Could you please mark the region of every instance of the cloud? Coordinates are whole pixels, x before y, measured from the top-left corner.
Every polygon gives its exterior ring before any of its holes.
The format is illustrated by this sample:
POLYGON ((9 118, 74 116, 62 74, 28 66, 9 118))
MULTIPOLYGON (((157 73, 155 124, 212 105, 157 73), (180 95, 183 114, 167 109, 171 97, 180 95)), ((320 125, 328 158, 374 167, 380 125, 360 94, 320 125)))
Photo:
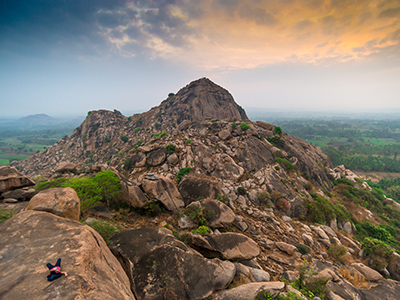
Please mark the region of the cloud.
POLYGON ((400 7, 395 7, 397 8, 390 8, 383 11, 379 13, 378 17, 381 18, 400 18, 400 7))
POLYGON ((304 63, 338 62, 364 59, 373 53, 384 53, 388 51, 394 55, 392 49, 400 43, 399 33, 400 27, 400 9, 395 1, 374 0, 370 1, 346 0, 246 0, 206 0, 202 1, 180 0, 94 0, 46 1, 21 0, 21 1, 0 1, 0 24, 3 29, 0 33, 0 41, 3 45, 3 51, 27 51, 27 45, 36 48, 38 53, 52 53, 54 48, 68 48, 73 53, 91 53, 95 56, 119 55, 125 57, 159 58, 207 69, 214 68, 250 68, 283 62, 300 61, 304 63), (376 44, 369 44, 372 40, 376 44))

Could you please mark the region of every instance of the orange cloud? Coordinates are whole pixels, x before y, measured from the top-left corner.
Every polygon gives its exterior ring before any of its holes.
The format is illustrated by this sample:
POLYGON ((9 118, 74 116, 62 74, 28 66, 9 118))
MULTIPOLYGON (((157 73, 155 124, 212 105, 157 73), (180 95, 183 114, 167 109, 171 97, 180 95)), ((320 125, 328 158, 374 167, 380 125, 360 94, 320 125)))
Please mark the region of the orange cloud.
MULTIPOLYGON (((173 4, 168 4, 157 10, 151 10, 152 14, 146 13, 152 8, 140 9, 132 4, 138 16, 131 25, 140 30, 142 43, 154 56, 207 68, 252 68, 257 66, 285 62, 321 63, 328 60, 337 62, 364 59, 373 54, 382 53, 388 49, 400 46, 400 6, 397 1, 315 0, 214 0, 197 1, 183 0, 173 4)), ((138 37, 121 34, 121 38, 115 37, 110 40, 121 49, 126 45, 138 44, 138 37)), ((124 33, 124 28, 120 28, 120 33, 124 33)))

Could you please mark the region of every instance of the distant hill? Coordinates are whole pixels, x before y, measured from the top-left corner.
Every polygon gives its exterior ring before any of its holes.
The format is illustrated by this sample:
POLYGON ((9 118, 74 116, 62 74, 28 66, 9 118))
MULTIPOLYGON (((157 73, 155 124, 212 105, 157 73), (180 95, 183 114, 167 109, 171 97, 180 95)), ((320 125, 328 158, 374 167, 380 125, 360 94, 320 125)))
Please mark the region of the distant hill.
POLYGON ((55 118, 50 116, 46 114, 35 114, 33 115, 28 115, 28 116, 16 119, 8 119, 0 121, 0 130, 27 130, 46 129, 66 128, 74 128, 78 126, 84 120, 84 116, 72 118, 55 118))
POLYGON ((33 114, 35 115, 30 115, 19 119, 14 122, 32 125, 49 125, 59 123, 59 120, 56 119, 47 115, 48 114, 33 114))

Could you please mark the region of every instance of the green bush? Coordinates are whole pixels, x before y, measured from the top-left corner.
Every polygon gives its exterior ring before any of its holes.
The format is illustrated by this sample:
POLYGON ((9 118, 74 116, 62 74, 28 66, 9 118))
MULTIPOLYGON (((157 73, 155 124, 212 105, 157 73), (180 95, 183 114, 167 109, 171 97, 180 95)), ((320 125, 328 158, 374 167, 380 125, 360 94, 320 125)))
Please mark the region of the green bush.
POLYGON ((319 297, 323 300, 327 298, 328 290, 327 285, 328 279, 322 278, 317 278, 311 275, 315 275, 311 268, 309 268, 308 262, 305 261, 303 265, 299 267, 299 276, 297 280, 291 285, 309 299, 313 299, 315 297, 319 297))
POLYGON ((268 137, 267 140, 269 142, 275 146, 279 148, 283 148, 284 144, 284 140, 278 135, 274 135, 273 137, 268 137))
POLYGON ((376 270, 380 270, 387 266, 390 258, 390 256, 393 251, 393 249, 383 241, 370 237, 366 237, 361 244, 361 248, 364 252, 367 257, 372 261, 371 266, 376 270))
POLYGON ((11 211, 0 209, 0 223, 1 223, 12 217, 13 217, 14 213, 15 212, 11 211))
POLYGON ((171 154, 175 153, 176 147, 175 145, 169 144, 165 146, 164 149, 167 154, 171 154))
POLYGON ((294 167, 293 164, 288 161, 288 160, 281 158, 279 158, 279 157, 275 159, 275 163, 276 162, 280 164, 286 168, 287 170, 291 170, 295 168, 294 167))
POLYGON ((192 140, 191 139, 187 139, 186 142, 187 144, 191 144, 192 140))
POLYGON ((177 175, 177 183, 180 183, 181 179, 182 181, 183 176, 187 175, 192 169, 191 167, 186 167, 188 168, 181 168, 177 175))
POLYGON ((121 136, 120 138, 123 142, 127 143, 125 142, 128 142, 128 137, 126 136, 121 136))
POLYGON ((275 127, 274 129, 274 133, 276 134, 280 134, 279 135, 282 133, 282 129, 279 127, 275 127))
POLYGON ((241 195, 246 195, 247 194, 247 190, 243 187, 238 187, 237 190, 238 194, 241 195))
POLYGON ((305 245, 301 244, 297 244, 295 245, 299 252, 304 255, 310 253, 311 249, 310 251, 310 248, 305 245))
POLYGON ((139 126, 138 128, 137 126, 134 131, 135 131, 135 133, 139 132, 140 130, 139 126))
POLYGON ((240 122, 240 126, 243 131, 247 131, 249 128, 250 130, 250 126, 247 124, 243 122, 241 124, 240 122))
POLYGON ((318 194, 310 193, 314 200, 305 199, 304 205, 307 209, 307 213, 305 219, 311 222, 322 224, 326 224, 333 219, 336 218, 338 222, 342 222, 351 220, 352 216, 343 205, 337 203, 333 203, 324 197, 323 197, 318 194))
POLYGON ((101 171, 93 177, 79 177, 68 179, 64 178, 60 178, 50 181, 48 181, 37 184, 36 191, 39 192, 50 188, 59 187, 71 187, 76 191, 81 202, 81 211, 84 211, 103 202, 109 205, 115 204, 115 198, 121 191, 119 178, 111 171, 101 171))
POLYGON ((225 204, 228 204, 229 200, 229 197, 227 195, 223 195, 219 194, 216 196, 216 200, 217 200, 225 204))
POLYGON ((192 230, 192 233, 203 234, 208 234, 210 231, 209 227, 205 226, 206 225, 203 225, 199 226, 196 230, 192 230))
POLYGON ((215 211, 211 210, 208 210, 203 207, 190 206, 186 208, 184 212, 192 222, 201 225, 205 225, 215 217, 215 211))
POLYGON ((345 262, 346 258, 346 255, 347 251, 346 247, 338 245, 339 244, 332 243, 329 247, 327 253, 331 256, 336 260, 343 262, 345 262))
POLYGON ((97 220, 89 223, 84 223, 91 227, 99 233, 103 238, 108 245, 111 241, 110 240, 113 235, 122 230, 122 227, 118 226, 118 227, 108 221, 101 221, 97 220))

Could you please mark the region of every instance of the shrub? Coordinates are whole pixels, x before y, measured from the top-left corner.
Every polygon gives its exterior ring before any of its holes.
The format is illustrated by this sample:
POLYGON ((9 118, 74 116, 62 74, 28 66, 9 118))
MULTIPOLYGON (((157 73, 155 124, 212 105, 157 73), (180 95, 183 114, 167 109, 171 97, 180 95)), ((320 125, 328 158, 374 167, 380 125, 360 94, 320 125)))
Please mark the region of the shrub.
POLYGON ((175 94, 171 92, 171 93, 168 94, 168 97, 173 97, 175 94))
POLYGON ((275 127, 274 129, 274 133, 277 134, 281 134, 282 133, 282 129, 279 127, 275 127))
POLYGON ((125 142, 128 142, 128 137, 126 136, 121 136, 120 138, 123 142, 127 143, 125 142))
POLYGON ((280 169, 280 167, 278 166, 274 166, 274 167, 278 172, 280 169))
POLYGON ((157 121, 155 124, 154 122, 154 126, 157 130, 158 129, 161 127, 161 123, 160 125, 157 121))
POLYGON ((205 226, 206 225, 203 225, 199 226, 196 230, 192 230, 192 233, 203 234, 208 234, 210 231, 209 227, 205 226))
POLYGON ((135 133, 139 132, 140 130, 139 126, 138 128, 137 126, 134 131, 135 131, 135 133))
POLYGON ((247 190, 243 187, 238 187, 237 190, 238 194, 241 195, 246 195, 247 194, 247 190))
POLYGON ((305 245, 301 244, 297 244, 295 245, 299 252, 304 255, 309 253, 310 252, 310 248, 305 245))
POLYGON ((99 233, 103 238, 108 245, 111 241, 110 240, 113 235, 122 230, 122 227, 113 225, 111 222, 107 221, 101 221, 97 220, 89 223, 84 223, 91 227, 99 233))
POLYGON ((279 148, 283 148, 284 144, 284 139, 283 141, 279 135, 275 135, 272 137, 268 137, 267 140, 269 142, 275 146, 279 148))
POLYGON ((107 142, 108 144, 111 140, 107 137, 105 139, 106 144, 107 142))
POLYGON ((177 175, 177 183, 180 183, 181 179, 182 181, 183 176, 187 175, 192 169, 191 167, 186 167, 188 168, 181 168, 177 175))
POLYGON ((103 202, 109 205, 114 203, 115 198, 121 191, 119 178, 111 171, 101 171, 93 177, 79 177, 68 179, 64 178, 60 178, 50 181, 39 183, 36 189, 37 192, 51 188, 58 187, 71 187, 76 191, 81 202, 81 211, 84 211, 103 202))
POLYGON ((192 140, 191 139, 187 139, 186 142, 187 144, 191 144, 192 140))
POLYGON ((175 153, 176 147, 175 145, 169 144, 165 146, 164 149, 167 154, 171 154, 175 153))
POLYGON ((324 278, 312 277, 316 274, 308 267, 308 262, 305 261, 299 268, 299 276, 297 280, 291 285, 298 290, 305 296, 309 299, 313 299, 315 297, 319 297, 323 300, 326 299, 327 293, 328 295, 328 290, 326 285, 329 280, 324 278))
POLYGON ((305 199, 304 205, 307 210, 306 220, 317 223, 322 224, 326 224, 331 220, 335 218, 340 222, 351 220, 352 216, 343 205, 336 203, 335 204, 331 202, 326 198, 314 193, 310 193, 314 200, 305 199))
POLYGON ((197 224, 202 225, 206 224, 215 217, 215 211, 212 210, 208 210, 203 207, 190 206, 186 208, 185 213, 189 218, 191 221, 197 224))
POLYGON ((332 243, 329 247, 327 253, 331 256, 336 260, 343 262, 347 261, 346 260, 346 255, 347 251, 346 247, 338 245, 339 244, 332 243))
POLYGON ((265 191, 263 192, 262 192, 257 195, 257 199, 259 200, 261 204, 269 204, 269 200, 271 199, 271 196, 269 192, 265 191))
POLYGON ((160 206, 159 202, 154 201, 150 201, 144 206, 141 212, 141 213, 149 216, 154 217, 161 213, 163 209, 160 206))
POLYGON ((284 166, 287 170, 291 170, 295 168, 294 167, 293 164, 288 161, 288 160, 281 158, 280 159, 279 157, 275 159, 275 163, 276 162, 284 166))
POLYGON ((167 131, 165 131, 161 133, 160 136, 161 137, 163 137, 169 134, 169 132, 167 131))
POLYGON ((250 130, 250 126, 247 124, 243 122, 241 124, 240 122, 240 126, 243 131, 247 131, 249 128, 250 130))
POLYGON ((216 196, 216 200, 217 200, 225 204, 228 204, 229 200, 229 197, 227 195, 223 195, 219 194, 216 196))

